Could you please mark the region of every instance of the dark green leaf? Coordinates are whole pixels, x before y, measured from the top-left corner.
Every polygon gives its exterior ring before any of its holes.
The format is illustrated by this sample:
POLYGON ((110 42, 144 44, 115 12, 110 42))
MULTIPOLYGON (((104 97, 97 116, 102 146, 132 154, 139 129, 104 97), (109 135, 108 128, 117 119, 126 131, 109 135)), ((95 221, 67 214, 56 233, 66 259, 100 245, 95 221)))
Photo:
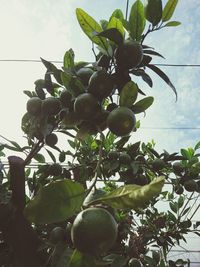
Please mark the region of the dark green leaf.
POLYGON ((147 20, 153 24, 153 26, 156 26, 160 21, 162 17, 162 1, 160 0, 147 0, 146 3, 147 3, 145 7, 145 16, 147 20))
POLYGON ((76 10, 76 14, 78 22, 79 22, 80 26, 85 34, 91 39, 91 41, 98 45, 106 51, 107 51, 108 45, 108 44, 105 38, 97 36, 96 34, 102 32, 102 29, 100 25, 88 14, 83 10, 81 8, 77 8, 76 10))
POLYGON ((161 70, 157 67, 155 65, 149 64, 146 66, 155 72, 157 75, 158 75, 171 87, 174 92, 176 96, 176 101, 177 99, 177 93, 176 89, 172 83, 171 82, 167 75, 161 70))
POLYGON ((147 202, 151 200, 160 193, 164 184, 164 177, 159 177, 155 179, 149 184, 144 186, 134 185, 133 184, 129 185, 122 186, 105 195, 105 196, 93 202, 93 204, 102 203, 117 209, 137 209, 144 206, 147 202))
POLYGON ((163 26, 166 27, 175 27, 180 25, 182 23, 178 21, 171 21, 167 23, 163 26))
POLYGON ((48 72, 52 73, 54 77, 59 84, 62 84, 61 76, 61 72, 63 71, 60 70, 52 63, 43 59, 42 57, 41 59, 42 63, 44 64, 47 69, 48 72))
POLYGON ((35 155, 34 158, 34 159, 40 163, 45 163, 45 158, 41 153, 40 155, 39 153, 35 155))
POLYGON ((65 151, 61 151, 59 155, 59 160, 61 163, 65 161, 66 156, 65 151))
POLYGON ((182 208, 183 204, 184 204, 184 200, 185 200, 183 196, 180 196, 178 200, 178 207, 179 209, 182 208))
POLYGON ((73 250, 67 247, 65 243, 61 242, 57 244, 51 256, 51 267, 61 267, 68 266, 71 256, 73 252, 73 250))
POLYGON ((186 213, 187 215, 187 213, 190 209, 190 207, 187 208, 181 213, 183 217, 186 213))
POLYGON ((195 146, 194 150, 195 149, 196 150, 200 148, 200 140, 195 146))
POLYGON ((133 105, 137 98, 138 92, 138 88, 137 84, 132 81, 129 81, 129 82, 125 84, 125 85, 122 89, 121 93, 120 94, 120 100, 119 102, 120 106, 132 107, 131 106, 133 105))
POLYGON ((117 30, 119 29, 114 28, 110 28, 106 30, 103 31, 103 32, 96 34, 99 36, 105 37, 105 38, 109 39, 109 40, 114 42, 118 45, 121 45, 119 44, 123 43, 123 37, 119 31, 117 30))
POLYGON ((84 61, 78 61, 80 62, 75 62, 74 68, 76 72, 77 71, 82 68, 87 66, 89 63, 84 61))
POLYGON ((176 6, 178 2, 178 0, 168 0, 168 1, 165 6, 163 10, 162 17, 162 21, 164 22, 170 20, 175 10, 176 6))
POLYGON ((50 150, 46 149, 46 150, 53 162, 56 162, 56 159, 54 155, 50 150))
POLYGON ((54 223, 66 220, 72 216, 78 211, 80 210, 84 199, 84 189, 82 185, 76 182, 70 180, 64 179, 66 180, 58 180, 50 183, 40 188, 38 192, 34 198, 29 202, 25 208, 25 215, 29 221, 38 224, 45 224, 54 223))
POLYGON ((144 30, 146 21, 145 18, 144 11, 144 7, 141 1, 139 0, 137 0, 132 6, 129 18, 130 36, 131 34, 132 39, 139 41, 144 30))
POLYGON ((147 75, 143 69, 138 69, 136 70, 131 70, 131 73, 137 76, 141 76, 144 81, 151 87, 153 86, 153 83, 151 78, 148 74, 147 75))
POLYGON ((141 100, 135 103, 132 107, 133 112, 136 114, 143 112, 147 109, 153 104, 154 98, 152 97, 146 97, 141 100))
POLYGON ((127 143, 130 138, 130 136, 126 136, 124 137, 123 137, 115 143, 115 144, 117 148, 121 148, 127 143))
POLYGON ((73 68, 74 66, 74 56, 75 58, 74 51, 71 49, 70 49, 67 51, 66 52, 64 56, 63 64, 64 68, 68 69, 69 68, 73 68))
POLYGON ((170 202, 169 205, 171 209, 174 213, 177 213, 178 209, 178 207, 177 203, 170 202))
POLYGON ((143 50, 144 55, 145 54, 148 54, 158 56, 164 58, 162 55, 155 51, 151 50, 143 50))

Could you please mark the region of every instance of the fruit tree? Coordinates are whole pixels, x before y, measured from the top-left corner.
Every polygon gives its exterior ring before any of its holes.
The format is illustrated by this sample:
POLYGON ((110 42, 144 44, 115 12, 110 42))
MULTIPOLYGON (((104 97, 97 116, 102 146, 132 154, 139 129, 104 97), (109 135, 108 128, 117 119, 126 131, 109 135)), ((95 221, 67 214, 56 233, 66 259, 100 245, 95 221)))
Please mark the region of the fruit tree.
POLYGON ((76 16, 81 28, 93 44, 94 62, 76 61, 73 49, 68 49, 64 56, 63 67, 59 68, 50 62, 40 58, 46 69, 44 79, 35 80, 35 87, 33 91, 24 91, 28 98, 25 113, 22 119, 21 126, 28 145, 22 146, 5 138, 5 143, 0 144, 0 158, 5 157, 8 149, 19 154, 8 157, 9 169, 0 164, 0 266, 39 267, 97 267, 104 266, 109 267, 148 266, 152 267, 179 266, 187 263, 183 260, 167 259, 170 248, 185 240, 185 234, 192 232, 199 236, 198 223, 193 226, 191 221, 196 211, 189 217, 193 198, 200 193, 200 166, 199 155, 200 142, 193 148, 181 149, 179 153, 157 152, 153 141, 146 144, 141 142, 131 143, 130 138, 136 131, 140 132, 140 124, 137 115, 145 112, 153 103, 153 97, 148 95, 136 84, 136 77, 140 78, 152 88, 153 82, 148 73, 149 69, 155 72, 173 91, 177 99, 176 89, 166 74, 152 63, 153 57, 163 57, 157 51, 146 43, 146 36, 169 26, 179 26, 179 22, 171 20, 178 1, 170 0, 164 5, 161 0, 135 0, 131 7, 127 6, 126 15, 119 9, 114 10, 109 18, 99 23, 81 8, 76 8, 76 16), (59 144, 62 134, 69 148, 65 151, 59 144), (169 210, 162 210, 158 204, 164 201, 168 204, 169 210))

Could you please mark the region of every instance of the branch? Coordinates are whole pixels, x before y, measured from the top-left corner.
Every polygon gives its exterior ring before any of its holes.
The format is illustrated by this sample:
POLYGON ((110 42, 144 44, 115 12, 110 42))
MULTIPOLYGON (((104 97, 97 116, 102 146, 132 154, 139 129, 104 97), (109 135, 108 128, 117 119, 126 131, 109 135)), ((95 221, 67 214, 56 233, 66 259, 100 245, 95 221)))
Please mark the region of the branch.
POLYGON ((30 163, 30 162, 35 155, 39 152, 42 147, 43 147, 44 143, 43 141, 38 141, 32 148, 26 159, 24 161, 24 166, 25 166, 30 163))

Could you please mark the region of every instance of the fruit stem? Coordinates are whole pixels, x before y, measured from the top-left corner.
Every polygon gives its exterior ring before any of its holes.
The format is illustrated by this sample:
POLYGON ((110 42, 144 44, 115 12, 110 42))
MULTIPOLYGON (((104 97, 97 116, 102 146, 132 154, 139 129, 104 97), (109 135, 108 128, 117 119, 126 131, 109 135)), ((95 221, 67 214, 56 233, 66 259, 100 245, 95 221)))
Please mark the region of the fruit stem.
POLYGON ((25 167, 28 163, 29 165, 29 163, 34 156, 39 152, 42 147, 43 147, 44 143, 43 141, 38 141, 32 148, 30 152, 24 161, 24 165, 25 167))
POLYGON ((97 162, 97 164, 95 170, 95 176, 94 176, 92 184, 90 186, 87 191, 86 196, 90 193, 93 188, 93 186, 94 188, 98 179, 98 175, 100 170, 100 167, 102 162, 103 146, 104 136, 101 130, 99 129, 98 129, 100 133, 100 140, 101 142, 99 150, 99 158, 97 162))

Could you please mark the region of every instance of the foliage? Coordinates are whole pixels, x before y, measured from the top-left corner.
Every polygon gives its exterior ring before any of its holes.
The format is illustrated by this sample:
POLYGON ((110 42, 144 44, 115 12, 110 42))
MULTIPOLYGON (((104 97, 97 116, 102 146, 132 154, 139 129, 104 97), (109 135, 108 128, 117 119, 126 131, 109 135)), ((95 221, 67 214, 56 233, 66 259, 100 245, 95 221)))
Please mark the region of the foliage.
POLYGON ((186 264, 183 260, 169 261, 167 257, 171 247, 185 240, 186 233, 192 232, 199 236, 199 222, 192 226, 192 219, 196 211, 191 216, 192 198, 200 193, 200 178, 199 143, 193 148, 181 149, 179 153, 157 152, 153 141, 146 144, 141 142, 131 143, 130 138, 139 128, 140 123, 137 119, 137 114, 145 112, 153 103, 153 97, 145 94, 134 81, 136 75, 153 88, 153 82, 147 70, 152 70, 168 84, 177 96, 176 89, 166 74, 152 63, 153 57, 164 57, 145 43, 147 35, 166 27, 179 26, 179 22, 170 20, 179 1, 168 0, 164 8, 161 0, 147 1, 136 0, 130 9, 130 14, 125 17, 120 9, 116 9, 108 20, 97 21, 80 8, 76 9, 77 19, 83 31, 97 48, 93 48, 95 59, 93 63, 75 61, 75 55, 72 48, 65 52, 61 70, 52 63, 40 58, 46 69, 45 78, 35 81, 35 91, 23 91, 29 98, 27 102, 27 111, 22 118, 21 127, 27 138, 27 145, 22 147, 14 141, 4 138, 5 142, 0 145, 0 158, 5 158, 7 150, 25 154, 25 160, 14 156, 9 159, 9 170, 0 163, 0 266, 9 266, 89 267, 108 266, 114 267, 141 266, 177 266, 186 264), (76 217, 91 207, 104 208, 118 225, 116 241, 112 247, 103 252, 85 253, 78 251, 71 238, 71 230, 76 217), (59 144, 59 135, 64 135, 68 143, 69 150, 63 150, 59 144), (164 211, 160 209, 158 204, 163 201, 169 204, 169 209, 164 211), (117 114, 114 123, 114 132, 110 122, 111 114, 117 114), (34 170, 29 163, 34 161, 37 166, 34 170), (47 163, 50 157, 52 163, 47 163))

